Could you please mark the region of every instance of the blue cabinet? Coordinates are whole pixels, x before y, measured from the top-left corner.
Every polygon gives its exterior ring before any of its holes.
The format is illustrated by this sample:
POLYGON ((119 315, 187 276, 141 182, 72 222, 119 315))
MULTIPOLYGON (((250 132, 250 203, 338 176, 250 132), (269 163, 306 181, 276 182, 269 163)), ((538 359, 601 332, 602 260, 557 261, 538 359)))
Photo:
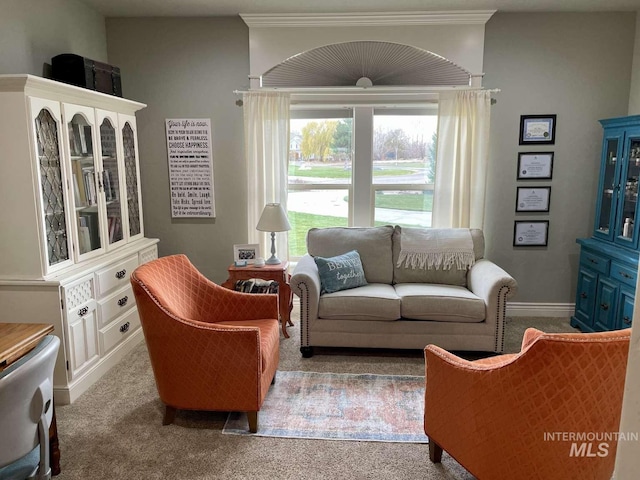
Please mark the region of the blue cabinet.
POLYGON ((581 246, 580 262, 577 285, 575 313, 570 323, 584 331, 603 331, 631 327, 639 257, 638 181, 640 176, 640 115, 610 119, 601 121, 604 131, 594 230, 592 238, 576 240, 581 246))

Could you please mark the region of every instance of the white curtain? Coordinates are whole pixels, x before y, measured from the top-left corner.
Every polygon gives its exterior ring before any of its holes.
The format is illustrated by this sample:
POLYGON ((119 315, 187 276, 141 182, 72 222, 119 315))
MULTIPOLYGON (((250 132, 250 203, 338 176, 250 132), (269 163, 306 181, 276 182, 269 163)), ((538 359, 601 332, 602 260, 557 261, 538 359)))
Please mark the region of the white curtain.
POLYGON ((437 228, 454 227, 483 228, 488 157, 491 99, 489 91, 461 91, 440 93, 435 188, 432 225, 437 228))
MULTIPOLYGON (((256 227, 265 204, 270 203, 281 203, 286 211, 287 205, 287 178, 290 118, 290 98, 288 94, 273 92, 248 92, 243 94, 245 148, 248 188, 247 200, 248 206, 248 243, 260 243, 262 257, 269 258, 271 246, 270 234, 258 231, 256 227)), ((287 232, 276 233, 276 251, 279 258, 284 261, 288 256, 287 232)))

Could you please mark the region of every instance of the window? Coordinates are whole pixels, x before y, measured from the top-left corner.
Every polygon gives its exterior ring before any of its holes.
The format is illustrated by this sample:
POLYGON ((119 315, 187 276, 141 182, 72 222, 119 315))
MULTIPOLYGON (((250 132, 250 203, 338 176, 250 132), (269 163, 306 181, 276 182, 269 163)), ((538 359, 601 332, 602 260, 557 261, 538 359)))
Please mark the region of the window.
POLYGON ((294 260, 306 253, 306 233, 311 227, 394 225, 431 227, 437 119, 437 110, 435 105, 430 109, 405 108, 401 109, 362 107, 337 109, 291 110, 288 213, 292 229, 289 233, 290 258, 294 260))

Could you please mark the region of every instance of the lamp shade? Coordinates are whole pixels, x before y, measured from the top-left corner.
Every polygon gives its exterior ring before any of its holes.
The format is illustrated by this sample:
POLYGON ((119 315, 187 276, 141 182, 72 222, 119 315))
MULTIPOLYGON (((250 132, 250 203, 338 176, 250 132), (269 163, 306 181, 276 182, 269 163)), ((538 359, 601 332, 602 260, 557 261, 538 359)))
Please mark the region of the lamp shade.
POLYGON ((290 230, 291 227, 286 214, 281 204, 277 203, 267 203, 265 206, 258 223, 256 229, 261 231, 270 232, 281 232, 290 230))

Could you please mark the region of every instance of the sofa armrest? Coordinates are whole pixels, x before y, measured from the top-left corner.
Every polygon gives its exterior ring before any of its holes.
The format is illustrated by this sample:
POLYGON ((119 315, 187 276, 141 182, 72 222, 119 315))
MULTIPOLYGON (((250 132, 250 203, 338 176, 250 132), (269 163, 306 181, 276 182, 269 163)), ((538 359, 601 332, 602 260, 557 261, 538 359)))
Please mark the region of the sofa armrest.
POLYGON ((504 270, 489 260, 485 259, 479 259, 471 268, 468 273, 468 287, 474 294, 484 299, 486 303, 492 298, 496 298, 504 288, 504 294, 506 299, 512 298, 517 292, 518 287, 516 280, 504 270))
MULTIPOLYGON (((292 290, 300 299, 300 308, 301 334, 303 339, 306 338, 306 331, 308 328, 309 322, 315 320, 318 316, 318 307, 320 298, 321 284, 317 266, 312 256, 306 254, 298 261, 290 280, 290 285, 292 290)), ((303 347, 306 342, 303 341, 303 347)))
POLYGON ((517 294, 518 286, 514 278, 501 268, 489 260, 485 259, 480 259, 469 270, 467 278, 469 290, 476 295, 484 300, 486 308, 485 317, 485 322, 496 326, 496 343, 494 351, 498 353, 503 352, 504 326, 507 300, 517 294))

